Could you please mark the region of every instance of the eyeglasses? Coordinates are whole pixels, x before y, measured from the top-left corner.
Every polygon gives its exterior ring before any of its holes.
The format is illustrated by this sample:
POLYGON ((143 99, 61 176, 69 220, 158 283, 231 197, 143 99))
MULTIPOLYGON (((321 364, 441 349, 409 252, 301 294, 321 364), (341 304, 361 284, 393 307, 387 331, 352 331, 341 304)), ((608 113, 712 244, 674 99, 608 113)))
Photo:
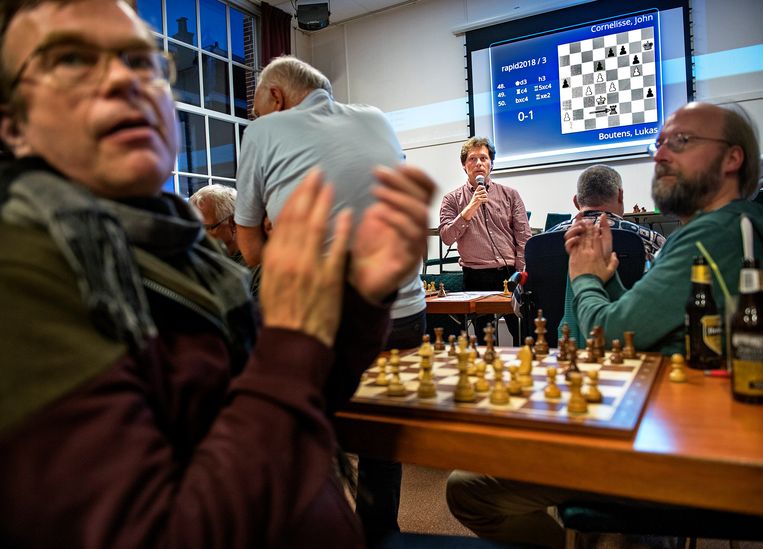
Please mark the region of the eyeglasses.
POLYGON ((25 59, 9 87, 11 91, 21 82, 33 59, 40 58, 40 72, 50 80, 56 87, 65 88, 95 87, 102 82, 108 71, 112 58, 116 57, 144 83, 174 84, 176 74, 174 62, 170 56, 164 52, 146 48, 122 49, 106 49, 82 43, 53 43, 42 45, 36 49, 25 59))
POLYGON ((216 223, 211 225, 205 224, 203 225, 206 231, 212 231, 219 227, 222 224, 228 221, 233 217, 229 216, 216 223))
POLYGON ((679 133, 671 137, 663 137, 658 139, 653 143, 648 146, 647 150, 650 156, 654 157, 659 149, 664 145, 672 152, 677 153, 683 152, 690 142, 702 140, 724 143, 729 146, 733 145, 729 141, 718 138, 696 136, 679 133))

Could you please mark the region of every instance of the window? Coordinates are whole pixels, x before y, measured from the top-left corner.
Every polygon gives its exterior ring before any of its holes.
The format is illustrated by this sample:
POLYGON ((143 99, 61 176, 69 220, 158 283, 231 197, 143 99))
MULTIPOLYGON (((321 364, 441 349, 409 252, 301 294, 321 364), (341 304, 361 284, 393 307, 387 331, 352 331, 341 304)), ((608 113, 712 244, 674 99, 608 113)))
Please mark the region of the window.
POLYGON ((166 182, 164 188, 174 191, 186 198, 201 187, 214 182, 235 187, 235 177, 243 130, 252 118, 255 72, 259 66, 259 50, 257 42, 259 20, 253 4, 244 9, 242 0, 137 0, 137 11, 152 27, 160 47, 173 55, 177 68, 177 80, 173 88, 177 103, 180 138, 180 147, 175 170, 171 179, 166 182))

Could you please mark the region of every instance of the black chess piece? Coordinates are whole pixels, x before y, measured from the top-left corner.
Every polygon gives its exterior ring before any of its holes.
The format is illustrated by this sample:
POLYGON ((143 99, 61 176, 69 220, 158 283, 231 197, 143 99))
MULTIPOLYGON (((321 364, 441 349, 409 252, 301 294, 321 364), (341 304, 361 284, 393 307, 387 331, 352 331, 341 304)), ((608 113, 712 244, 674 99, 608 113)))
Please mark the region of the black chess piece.
POLYGON ((564 78, 562 88, 569 88, 569 84, 566 78, 565 80, 564 78))
POLYGON ((601 62, 599 62, 601 61, 597 62, 596 69, 594 70, 599 71, 603 70, 603 66, 601 62))
POLYGON ((613 48, 609 48, 608 55, 608 57, 615 57, 615 54, 613 48))
POLYGON ((646 96, 647 98, 651 98, 654 97, 654 94, 651 88, 648 88, 647 94, 646 96))
POLYGON ((620 55, 624 55, 627 54, 627 53, 624 46, 621 46, 620 52, 619 53, 620 55))
POLYGON ((640 62, 638 55, 634 55, 633 61, 632 64, 639 64, 640 62))
POLYGON ((609 108, 610 110, 608 114, 610 115, 614 115, 618 114, 616 108, 618 107, 615 105, 610 105, 609 108))

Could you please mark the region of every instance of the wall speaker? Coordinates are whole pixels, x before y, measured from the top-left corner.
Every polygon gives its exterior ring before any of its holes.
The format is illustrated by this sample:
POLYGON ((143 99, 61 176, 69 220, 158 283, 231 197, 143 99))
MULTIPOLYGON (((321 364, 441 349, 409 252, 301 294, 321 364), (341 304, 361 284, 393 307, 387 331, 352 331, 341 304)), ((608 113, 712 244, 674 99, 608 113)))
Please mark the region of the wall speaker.
POLYGON ((299 28, 304 30, 313 31, 325 28, 329 23, 329 6, 328 2, 320 2, 316 3, 298 3, 296 14, 299 28))

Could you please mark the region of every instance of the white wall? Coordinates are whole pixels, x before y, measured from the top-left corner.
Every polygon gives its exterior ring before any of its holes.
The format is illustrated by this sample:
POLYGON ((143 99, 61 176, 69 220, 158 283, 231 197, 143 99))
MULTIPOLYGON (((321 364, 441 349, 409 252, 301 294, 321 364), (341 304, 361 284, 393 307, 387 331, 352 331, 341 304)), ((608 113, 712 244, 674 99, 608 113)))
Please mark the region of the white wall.
MULTIPOLYGON (((495 0, 422 0, 335 26, 299 39, 295 54, 311 62, 331 79, 337 100, 373 104, 389 114, 410 161, 424 168, 436 179, 440 189, 431 213, 430 226, 437 226, 440 197, 464 182, 459 156, 460 145, 468 136, 464 36, 454 35, 451 29, 464 24, 505 15, 514 3, 495 0)), ((763 127, 763 70, 743 75, 727 76, 715 68, 710 72, 703 63, 706 54, 727 55, 723 62, 733 64, 734 56, 725 51, 763 44, 763 3, 758 0, 694 0, 692 4, 697 61, 697 99, 722 103, 739 102, 749 110, 759 127, 763 127)), ((576 178, 584 165, 500 173, 494 173, 493 179, 518 189, 532 214, 531 226, 543 227, 547 213, 571 211, 576 178)), ((627 212, 635 202, 651 211, 650 184, 652 165, 648 157, 610 162, 623 176, 627 212)))

